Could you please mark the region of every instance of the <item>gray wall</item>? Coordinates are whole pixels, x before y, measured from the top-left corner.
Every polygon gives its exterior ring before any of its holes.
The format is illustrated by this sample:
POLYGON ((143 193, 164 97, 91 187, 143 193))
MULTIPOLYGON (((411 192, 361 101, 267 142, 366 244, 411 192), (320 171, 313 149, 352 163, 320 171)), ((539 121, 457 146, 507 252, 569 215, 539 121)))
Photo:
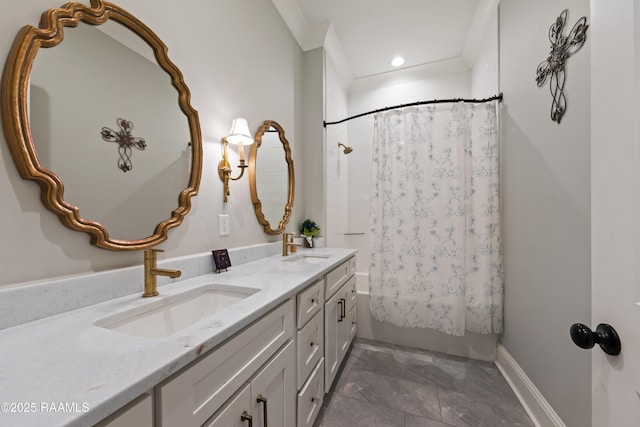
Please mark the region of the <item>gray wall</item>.
POLYGON ((567 34, 578 18, 589 15, 589 0, 524 2, 519 0, 503 0, 500 5, 500 88, 504 95, 501 118, 503 179, 505 295, 505 331, 501 342, 568 426, 582 427, 591 425, 590 414, 591 402, 590 353, 580 349, 571 342, 568 331, 573 322, 590 323, 590 49, 589 40, 580 51, 568 60, 565 91, 568 99, 568 109, 560 125, 550 120, 551 97, 548 82, 542 89, 535 86, 536 67, 550 52, 549 28, 563 9, 569 9, 567 34))
MULTIPOLYGON (((304 199, 302 203, 304 211, 304 218, 312 219, 319 226, 322 235, 326 235, 327 223, 325 208, 326 204, 326 194, 324 154, 324 131, 322 122, 324 118, 324 97, 325 91, 324 76, 325 53, 324 48, 317 48, 304 53, 303 80, 303 112, 304 122, 303 126, 305 150, 303 162, 300 169, 305 177, 305 182, 301 186, 304 199)), ((296 227, 289 230, 299 233, 299 222, 296 227)))
MULTIPOLYGON (((218 248, 229 248, 273 241, 279 237, 265 235, 255 217, 250 198, 248 178, 232 182, 229 203, 222 205, 222 183, 218 177, 217 166, 221 156, 220 139, 228 133, 234 116, 242 116, 248 119, 251 130, 255 132, 265 119, 277 120, 286 131, 297 166, 302 163, 302 51, 270 0, 194 0, 184 3, 147 0, 118 0, 117 4, 132 13, 154 30, 167 46, 170 59, 180 68, 191 91, 191 103, 199 114, 203 138, 203 172, 199 195, 193 199, 192 210, 180 227, 169 231, 169 240, 159 246, 167 251, 161 257, 168 258, 206 252, 218 248), (221 212, 229 214, 231 235, 227 237, 218 237, 218 216, 221 212)), ((142 251, 124 252, 107 251, 90 245, 88 235, 68 229, 41 204, 38 184, 21 179, 15 167, 3 134, 0 138, 0 192, 2 199, 0 206, 0 233, 5 243, 0 249, 0 264, 3 270, 0 286, 67 275, 85 273, 142 264, 142 251)), ((61 0, 26 0, 20 2, 4 3, 0 15, 0 58, 5 58, 20 27, 29 24, 37 27, 42 11, 63 5, 61 0)), ((304 168, 296 167, 297 196, 291 224, 300 223, 304 168)), ((77 94, 78 102, 84 102, 91 98, 90 94, 77 94)), ((237 164, 237 151, 230 149, 232 166, 237 164)), ((134 152, 134 160, 139 159, 142 152, 134 152)), ((111 117, 105 123, 117 126, 111 117)))

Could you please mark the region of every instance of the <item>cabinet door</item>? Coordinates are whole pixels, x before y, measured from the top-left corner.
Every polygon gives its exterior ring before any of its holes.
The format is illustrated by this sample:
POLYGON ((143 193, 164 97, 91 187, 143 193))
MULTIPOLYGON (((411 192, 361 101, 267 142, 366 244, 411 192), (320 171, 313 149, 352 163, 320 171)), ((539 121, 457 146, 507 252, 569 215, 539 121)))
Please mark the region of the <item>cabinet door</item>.
POLYGON ((345 287, 343 286, 325 303, 325 392, 328 392, 331 386, 348 346, 347 310, 346 303, 347 304, 345 287))
POLYGON ((248 427, 249 419, 253 416, 249 413, 251 407, 250 396, 250 386, 247 384, 236 396, 215 415, 202 426, 205 427, 248 427))
POLYGON ((347 304, 350 291, 346 285, 337 292, 340 297, 338 302, 340 311, 337 323, 337 329, 338 367, 339 367, 347 352, 350 342, 350 328, 351 324, 349 320, 349 314, 347 304))
POLYGON ((251 383, 251 397, 253 421, 253 427, 295 427, 296 421, 296 403, 297 397, 295 380, 296 366, 295 344, 291 340, 285 347, 278 352, 276 356, 261 369, 251 383))
POLYGON ((147 394, 143 395, 109 417, 96 425, 95 427, 153 427, 153 404, 151 395, 147 394))
POLYGON ((338 368, 338 350, 337 339, 338 321, 340 313, 340 308, 338 304, 339 294, 334 294, 325 304, 325 382, 325 392, 329 391, 332 382, 338 368))

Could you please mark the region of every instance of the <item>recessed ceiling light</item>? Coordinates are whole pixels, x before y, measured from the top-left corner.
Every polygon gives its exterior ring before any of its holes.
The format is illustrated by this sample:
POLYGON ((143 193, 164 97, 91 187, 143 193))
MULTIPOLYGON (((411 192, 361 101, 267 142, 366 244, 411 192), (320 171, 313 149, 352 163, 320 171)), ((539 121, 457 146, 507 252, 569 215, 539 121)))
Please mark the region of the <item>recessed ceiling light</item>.
POLYGON ((393 58, 392 62, 391 60, 391 65, 395 67, 398 67, 404 64, 405 60, 403 57, 398 56, 398 57, 393 58))

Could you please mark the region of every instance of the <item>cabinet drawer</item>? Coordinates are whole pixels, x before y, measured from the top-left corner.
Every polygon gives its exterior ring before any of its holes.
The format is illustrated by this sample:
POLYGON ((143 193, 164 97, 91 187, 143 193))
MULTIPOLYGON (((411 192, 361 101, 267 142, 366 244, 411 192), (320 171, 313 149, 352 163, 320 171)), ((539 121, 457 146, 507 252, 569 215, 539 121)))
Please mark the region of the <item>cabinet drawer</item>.
POLYGON ((357 306, 354 305, 349 312, 348 318, 349 336, 349 342, 351 342, 355 336, 357 331, 357 306))
POLYGON ((346 261, 340 265, 326 275, 326 279, 325 298, 329 298, 346 282, 350 275, 350 261, 346 261))
POLYGON ((234 393, 288 340, 294 335, 294 314, 293 299, 288 301, 249 326, 230 340, 172 378, 155 388, 160 410, 160 426, 173 427, 200 426, 223 405, 226 400, 234 393))
POLYGON ((324 320, 321 310, 311 319, 303 329, 297 332, 297 390, 300 389, 317 363, 324 356, 324 320))
POLYGON ((352 276, 349 280, 346 285, 347 289, 347 311, 351 310, 356 304, 357 300, 356 277, 352 276))
POLYGON ((312 426, 322 406, 324 394, 324 358, 322 358, 316 366, 308 380, 302 389, 298 394, 298 404, 297 427, 303 427, 312 426))
POLYGON ((349 262, 349 273, 350 275, 354 275, 356 272, 356 258, 355 256, 351 258, 350 258, 348 262, 349 262))
POLYGON ((297 295, 297 327, 301 328, 322 308, 324 301, 324 279, 321 279, 297 295))

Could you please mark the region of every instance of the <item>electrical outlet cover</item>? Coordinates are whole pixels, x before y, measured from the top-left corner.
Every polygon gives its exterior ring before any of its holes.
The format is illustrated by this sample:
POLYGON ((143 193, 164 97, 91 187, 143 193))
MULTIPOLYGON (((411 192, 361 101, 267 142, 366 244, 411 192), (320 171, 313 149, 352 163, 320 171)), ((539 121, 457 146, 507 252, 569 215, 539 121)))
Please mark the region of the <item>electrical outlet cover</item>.
POLYGON ((230 233, 229 219, 229 215, 227 214, 220 214, 219 217, 219 235, 222 236, 228 236, 230 233))

